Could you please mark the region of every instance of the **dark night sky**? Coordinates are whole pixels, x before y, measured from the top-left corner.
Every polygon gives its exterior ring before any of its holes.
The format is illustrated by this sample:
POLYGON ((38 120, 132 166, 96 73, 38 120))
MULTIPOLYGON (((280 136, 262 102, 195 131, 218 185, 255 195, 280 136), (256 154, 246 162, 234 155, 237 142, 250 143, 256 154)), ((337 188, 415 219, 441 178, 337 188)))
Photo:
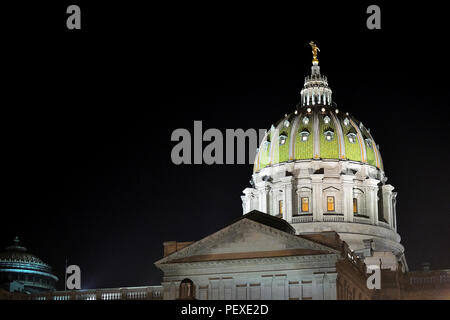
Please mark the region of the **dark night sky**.
POLYGON ((349 112, 369 127, 380 147, 388 180, 398 191, 397 217, 398 227, 411 269, 417 269, 424 260, 436 267, 450 267, 449 242, 450 209, 448 178, 450 155, 448 71, 449 67, 445 18, 437 6, 393 8, 382 2, 382 30, 368 31, 365 26, 367 4, 341 4, 337 7, 318 7, 255 6, 250 9, 231 4, 142 8, 131 4, 95 6, 81 2, 83 30, 77 33, 65 30, 65 4, 47 5, 16 13, 22 18, 12 20, 2 46, 6 54, 2 69, 3 168, 2 172, 3 192, 0 247, 8 246, 15 235, 19 235, 28 249, 53 266, 57 275, 62 279, 65 257, 82 268, 82 288, 160 284, 162 274, 153 265, 163 254, 162 242, 169 240, 197 240, 220 229, 242 214, 240 195, 250 179, 252 165, 174 165, 171 161, 171 132, 179 127, 193 131, 193 120, 203 120, 203 128, 268 128, 286 113, 293 112, 305 76, 310 72, 311 52, 308 42, 315 39, 321 50, 319 57, 322 73, 328 76, 334 99, 340 110, 349 112), (40 10, 47 10, 45 16, 35 15, 40 10))

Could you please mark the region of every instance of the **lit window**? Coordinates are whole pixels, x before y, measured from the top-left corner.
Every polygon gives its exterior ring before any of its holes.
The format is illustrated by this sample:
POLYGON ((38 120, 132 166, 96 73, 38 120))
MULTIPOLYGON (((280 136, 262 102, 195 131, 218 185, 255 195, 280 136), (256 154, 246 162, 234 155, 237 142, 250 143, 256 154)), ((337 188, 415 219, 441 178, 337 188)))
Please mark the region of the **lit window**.
POLYGON ((306 142, 308 139, 310 133, 308 132, 310 131, 304 130, 301 132, 300 133, 301 141, 304 142, 306 142))
POLYGON ((372 148, 372 140, 368 138, 366 139, 365 140, 369 148, 372 148))
POLYGON ((267 150, 269 148, 270 142, 271 141, 267 140, 266 141, 265 140, 263 144, 264 150, 267 150))
POLYGON ((358 207, 357 198, 353 198, 353 212, 354 214, 358 213, 358 207))
POLYGON ((282 215, 283 213, 283 200, 279 200, 279 214, 282 215))
POLYGON ((328 141, 332 141, 334 136, 334 132, 330 130, 328 130, 324 132, 325 138, 328 141))
POLYGON ((348 133, 347 135, 349 142, 353 144, 354 143, 356 142, 356 134, 354 133, 348 133))
POLYGON ((279 138, 279 143, 282 145, 284 145, 287 139, 287 136, 285 134, 281 134, 279 138))
POLYGON ((328 196, 327 199, 327 211, 335 211, 335 197, 333 196, 328 196))
POLYGON ((348 118, 345 118, 344 121, 343 120, 345 126, 348 126, 350 122, 348 118))
POLYGON ((310 113, 311 112, 311 108, 307 108, 307 112, 310 113))
POLYGON ((301 197, 301 212, 309 212, 309 198, 307 197, 301 197))
POLYGON ((327 116, 326 115, 323 119, 325 124, 328 124, 330 122, 330 118, 327 116))
POLYGON ((302 120, 302 121, 306 126, 309 122, 309 118, 305 116, 302 120))
POLYGON ((284 126, 287 127, 289 127, 290 122, 287 120, 284 121, 284 126))

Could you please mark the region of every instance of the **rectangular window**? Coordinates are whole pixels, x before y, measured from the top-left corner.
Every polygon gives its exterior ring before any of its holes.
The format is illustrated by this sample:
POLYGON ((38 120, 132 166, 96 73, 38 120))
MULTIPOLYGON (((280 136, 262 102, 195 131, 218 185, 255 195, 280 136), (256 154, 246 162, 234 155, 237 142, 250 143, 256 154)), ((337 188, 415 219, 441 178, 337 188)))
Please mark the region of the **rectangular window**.
POLYGON ((328 196, 327 199, 327 211, 335 211, 335 197, 333 196, 328 196))
POLYGON ((309 198, 307 197, 301 197, 301 212, 309 212, 309 198))
POLYGON ((282 215, 283 213, 283 200, 279 200, 279 214, 282 215))
POLYGON ((358 209, 357 198, 353 198, 353 213, 356 214, 358 213, 358 209))

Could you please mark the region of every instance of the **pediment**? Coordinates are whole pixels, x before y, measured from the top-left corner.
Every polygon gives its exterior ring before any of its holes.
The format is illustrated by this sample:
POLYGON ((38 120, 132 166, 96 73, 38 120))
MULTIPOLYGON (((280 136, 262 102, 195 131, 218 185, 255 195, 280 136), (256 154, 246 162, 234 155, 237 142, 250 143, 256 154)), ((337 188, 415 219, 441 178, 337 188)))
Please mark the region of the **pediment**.
POLYGON ((307 255, 333 253, 337 252, 336 250, 321 244, 315 242, 266 225, 249 219, 244 218, 222 229, 217 232, 202 239, 156 262, 158 264, 192 261, 205 261, 262 257, 296 255, 307 255))
POLYGON ((340 191, 338 188, 331 186, 324 188, 323 191, 340 191))

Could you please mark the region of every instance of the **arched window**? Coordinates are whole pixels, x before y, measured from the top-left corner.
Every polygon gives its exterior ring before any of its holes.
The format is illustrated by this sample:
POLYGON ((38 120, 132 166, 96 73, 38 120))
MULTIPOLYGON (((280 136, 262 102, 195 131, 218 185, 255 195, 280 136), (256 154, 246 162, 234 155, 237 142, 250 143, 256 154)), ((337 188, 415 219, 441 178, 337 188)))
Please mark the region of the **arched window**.
POLYGON ((287 139, 287 135, 286 133, 282 133, 279 137, 279 143, 280 145, 284 145, 285 144, 287 139))
POLYGON ((179 299, 195 299, 195 288, 192 280, 185 278, 187 279, 182 280, 180 284, 179 293, 179 299))

